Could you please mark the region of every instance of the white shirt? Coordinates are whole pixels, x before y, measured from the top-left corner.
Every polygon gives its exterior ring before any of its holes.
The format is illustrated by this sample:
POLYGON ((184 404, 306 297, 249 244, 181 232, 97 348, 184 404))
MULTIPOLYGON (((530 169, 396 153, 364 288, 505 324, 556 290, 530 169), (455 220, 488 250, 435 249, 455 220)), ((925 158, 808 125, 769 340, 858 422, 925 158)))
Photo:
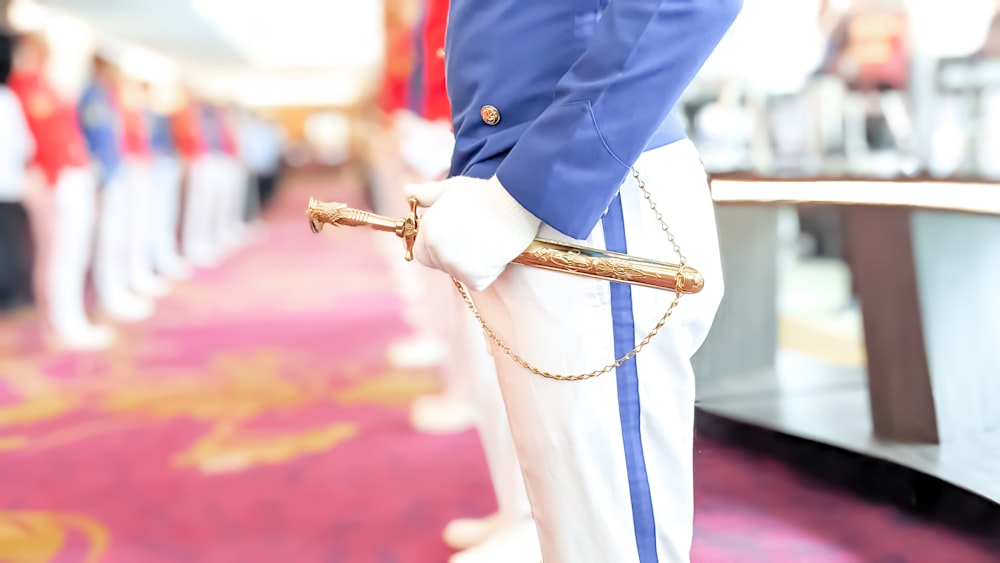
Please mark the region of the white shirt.
POLYGON ((0 202, 20 201, 25 184, 27 163, 34 156, 35 142, 29 129, 19 100, 6 86, 0 85, 0 202))

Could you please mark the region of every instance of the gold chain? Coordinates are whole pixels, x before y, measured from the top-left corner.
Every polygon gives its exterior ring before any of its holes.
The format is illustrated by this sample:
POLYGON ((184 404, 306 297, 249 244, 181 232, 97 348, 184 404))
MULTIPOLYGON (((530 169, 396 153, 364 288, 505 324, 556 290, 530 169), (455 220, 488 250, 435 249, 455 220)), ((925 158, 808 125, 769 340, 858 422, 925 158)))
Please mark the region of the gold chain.
MULTIPOLYGON (((613 363, 592 372, 570 375, 556 374, 539 369, 514 352, 483 318, 475 304, 461 282, 452 278, 453 282, 469 309, 480 323, 485 334, 503 353, 524 368, 535 374, 548 379, 563 381, 580 381, 590 379, 604 374, 616 369, 637 355, 660 331, 672 315, 682 295, 680 284, 675 290, 675 296, 668 308, 651 331, 630 351, 613 363)), ((686 259, 668 226, 658 209, 637 170, 632 167, 632 175, 660 225, 661 230, 666 234, 678 257, 681 274, 683 274, 686 263, 686 259)))

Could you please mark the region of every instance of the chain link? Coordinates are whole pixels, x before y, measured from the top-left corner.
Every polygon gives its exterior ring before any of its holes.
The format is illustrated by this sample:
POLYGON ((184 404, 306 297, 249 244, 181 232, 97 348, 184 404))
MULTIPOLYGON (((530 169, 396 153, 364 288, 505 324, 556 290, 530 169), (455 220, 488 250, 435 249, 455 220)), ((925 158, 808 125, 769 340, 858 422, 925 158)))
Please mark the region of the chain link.
MULTIPOLYGON (((590 379, 611 372, 630 360, 646 347, 665 325, 679 303, 682 293, 679 285, 675 290, 675 295, 667 310, 648 334, 630 351, 613 363, 591 372, 569 375, 552 373, 538 368, 515 353, 484 319, 468 292, 460 282, 452 278, 454 284, 467 306, 481 326, 486 336, 508 357, 527 370, 539 376, 549 379, 561 381, 580 381, 590 379)), ((687 261, 673 235, 658 209, 637 170, 632 167, 632 175, 659 224, 661 229, 666 235, 678 257, 680 270, 683 275, 687 261)))

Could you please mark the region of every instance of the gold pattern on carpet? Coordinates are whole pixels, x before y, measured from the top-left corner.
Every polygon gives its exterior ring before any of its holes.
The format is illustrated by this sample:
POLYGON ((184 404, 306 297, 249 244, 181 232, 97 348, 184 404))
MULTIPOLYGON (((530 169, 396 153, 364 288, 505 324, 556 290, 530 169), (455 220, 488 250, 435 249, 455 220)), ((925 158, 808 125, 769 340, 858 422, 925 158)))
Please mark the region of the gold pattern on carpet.
POLYGON ((81 536, 87 543, 86 556, 81 561, 85 563, 98 563, 109 545, 109 533, 101 524, 94 520, 78 515, 53 512, 16 512, 0 511, 0 544, 3 548, 3 561, 10 563, 40 563, 50 561, 60 556, 67 542, 75 536, 81 536))

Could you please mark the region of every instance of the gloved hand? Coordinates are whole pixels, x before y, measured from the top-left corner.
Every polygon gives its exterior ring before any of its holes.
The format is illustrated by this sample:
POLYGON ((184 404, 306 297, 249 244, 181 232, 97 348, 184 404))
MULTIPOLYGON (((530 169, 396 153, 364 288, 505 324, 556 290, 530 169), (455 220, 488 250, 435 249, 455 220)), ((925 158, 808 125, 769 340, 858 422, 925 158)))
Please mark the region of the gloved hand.
POLYGON ((504 188, 496 177, 486 180, 467 177, 455 177, 439 182, 409 185, 406 189, 406 194, 417 198, 421 206, 427 208, 422 217, 414 250, 415 259, 426 266, 446 272, 473 290, 484 290, 501 274, 509 263, 528 247, 537 234, 541 221, 521 206, 504 188))

